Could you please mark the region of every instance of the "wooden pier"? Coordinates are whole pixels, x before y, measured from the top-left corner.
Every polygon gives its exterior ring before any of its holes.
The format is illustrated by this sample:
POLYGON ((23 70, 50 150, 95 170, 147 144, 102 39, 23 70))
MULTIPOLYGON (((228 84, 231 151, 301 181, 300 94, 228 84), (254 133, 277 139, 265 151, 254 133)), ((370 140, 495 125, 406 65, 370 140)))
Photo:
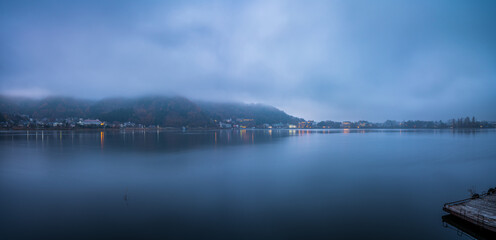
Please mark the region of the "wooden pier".
POLYGON ((480 195, 475 195, 471 198, 449 203, 444 204, 443 210, 457 217, 465 220, 485 229, 496 232, 496 189, 491 189, 485 194, 480 195))

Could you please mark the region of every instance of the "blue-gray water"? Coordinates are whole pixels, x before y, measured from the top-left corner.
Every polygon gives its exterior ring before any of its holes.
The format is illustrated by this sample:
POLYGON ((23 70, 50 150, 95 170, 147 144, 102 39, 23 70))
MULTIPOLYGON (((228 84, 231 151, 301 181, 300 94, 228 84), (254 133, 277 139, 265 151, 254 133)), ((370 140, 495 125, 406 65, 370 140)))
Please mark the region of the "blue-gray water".
POLYGON ((443 203, 469 197, 469 189, 481 192, 496 186, 496 130, 372 130, 368 131, 242 130, 188 132, 98 131, 81 132, 69 131, 0 131, 0 239, 61 239, 128 238, 181 239, 185 238, 208 239, 312 239, 469 239, 448 228, 444 228, 441 220, 443 203))

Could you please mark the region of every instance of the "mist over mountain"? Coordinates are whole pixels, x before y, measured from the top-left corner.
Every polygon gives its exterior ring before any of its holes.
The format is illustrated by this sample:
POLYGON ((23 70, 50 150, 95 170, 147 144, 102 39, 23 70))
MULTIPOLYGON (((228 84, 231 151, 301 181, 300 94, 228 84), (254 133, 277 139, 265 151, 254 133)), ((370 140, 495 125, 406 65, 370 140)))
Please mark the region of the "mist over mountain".
POLYGON ((0 112, 7 114, 25 114, 35 118, 54 118, 77 117, 89 117, 89 108, 95 101, 79 99, 68 97, 49 97, 41 99, 40 100, 22 97, 17 97, 1 96, 0 94, 0 112))
POLYGON ((291 116, 274 107, 260 104, 202 102, 195 102, 183 97, 151 96, 136 98, 110 98, 96 101, 66 97, 48 97, 40 100, 0 96, 0 114, 24 114, 34 118, 40 119, 44 118, 51 119, 76 117, 81 118, 96 118, 108 122, 133 122, 148 125, 155 125, 177 127, 183 126, 200 127, 210 127, 216 125, 215 121, 227 119, 253 119, 256 124, 270 123, 296 123, 302 119, 291 116))
POLYGON ((279 123, 291 123, 295 124, 301 121, 304 121, 304 119, 291 116, 287 114, 283 111, 276 108, 272 106, 261 104, 253 104, 231 103, 225 103, 205 102, 201 101, 196 103, 207 113, 210 118, 218 120, 223 119, 254 119, 256 124, 262 124, 266 123, 270 124, 279 123))

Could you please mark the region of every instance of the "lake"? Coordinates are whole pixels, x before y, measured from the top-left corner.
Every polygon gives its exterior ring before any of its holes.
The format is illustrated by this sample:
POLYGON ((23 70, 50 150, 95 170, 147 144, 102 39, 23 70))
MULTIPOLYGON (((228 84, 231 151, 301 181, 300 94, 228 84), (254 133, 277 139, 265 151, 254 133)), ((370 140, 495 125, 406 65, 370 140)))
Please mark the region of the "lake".
POLYGON ((337 130, 238 130, 170 132, 162 131, 115 130, 97 131, 0 131, 0 239, 92 239, 96 238, 197 239, 470 239, 465 235, 458 235, 456 229, 443 227, 443 203, 470 197, 469 191, 484 192, 490 187, 496 187, 496 130, 337 130))

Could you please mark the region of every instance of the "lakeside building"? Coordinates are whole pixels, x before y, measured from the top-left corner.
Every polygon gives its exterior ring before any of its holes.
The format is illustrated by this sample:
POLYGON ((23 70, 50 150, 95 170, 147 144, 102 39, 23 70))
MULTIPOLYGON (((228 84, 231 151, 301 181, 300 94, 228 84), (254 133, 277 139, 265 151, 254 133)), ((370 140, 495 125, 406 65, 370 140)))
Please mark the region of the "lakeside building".
POLYGON ((229 123, 219 122, 219 127, 222 128, 232 128, 232 124, 229 123))
POLYGON ((341 124, 341 128, 351 128, 352 126, 352 122, 348 121, 343 121, 341 124))
POLYGON ((81 121, 77 124, 84 126, 103 126, 104 124, 104 123, 97 119, 88 119, 81 121))
POLYGON ((298 124, 298 128, 314 128, 318 125, 317 124, 316 122, 312 120, 308 120, 308 121, 299 122, 298 124))

